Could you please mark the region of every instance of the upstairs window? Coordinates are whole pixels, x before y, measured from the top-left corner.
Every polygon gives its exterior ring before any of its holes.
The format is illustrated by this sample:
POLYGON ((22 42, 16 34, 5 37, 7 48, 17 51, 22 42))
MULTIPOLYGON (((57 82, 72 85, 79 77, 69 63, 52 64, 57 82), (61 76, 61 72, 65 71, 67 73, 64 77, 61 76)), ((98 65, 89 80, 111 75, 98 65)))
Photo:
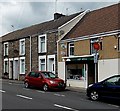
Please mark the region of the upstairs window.
POLYGON ((120 36, 118 39, 118 51, 120 51, 120 36))
POLYGON ((8 55, 8 42, 6 43, 4 43, 4 56, 8 55))
POLYGON ((69 56, 74 56, 74 43, 69 43, 69 56))
POLYGON ((20 55, 25 55, 25 39, 21 39, 23 40, 20 40, 20 55))
POLYGON ((46 34, 42 35, 40 35, 39 38, 39 47, 38 50, 39 48, 39 53, 43 53, 46 52, 47 48, 46 50, 46 34))

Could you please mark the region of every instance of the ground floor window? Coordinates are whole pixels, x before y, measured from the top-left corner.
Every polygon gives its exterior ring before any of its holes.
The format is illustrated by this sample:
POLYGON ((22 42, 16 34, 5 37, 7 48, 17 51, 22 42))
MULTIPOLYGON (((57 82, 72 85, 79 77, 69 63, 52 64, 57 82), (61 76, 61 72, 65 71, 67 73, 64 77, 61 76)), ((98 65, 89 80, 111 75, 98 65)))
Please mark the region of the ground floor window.
POLYGON ((67 67, 67 79, 80 80, 84 80, 85 77, 84 64, 68 64, 67 67))
POLYGON ((4 61, 4 73, 8 73, 8 61, 4 61))
POLYGON ((39 70, 42 71, 46 71, 46 56, 39 56, 39 70))
POLYGON ((20 74, 25 74, 25 58, 20 58, 20 74))

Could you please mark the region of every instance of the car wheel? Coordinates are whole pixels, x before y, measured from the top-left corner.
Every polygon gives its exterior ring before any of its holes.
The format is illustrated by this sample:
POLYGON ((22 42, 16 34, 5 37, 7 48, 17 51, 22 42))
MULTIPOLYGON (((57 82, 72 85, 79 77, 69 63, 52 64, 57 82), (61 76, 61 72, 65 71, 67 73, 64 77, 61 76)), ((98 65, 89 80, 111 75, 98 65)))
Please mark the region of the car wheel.
POLYGON ((95 101, 99 99, 99 95, 97 91, 92 91, 90 94, 90 99, 94 100, 95 101))
POLYGON ((25 82, 24 85, 25 88, 29 88, 29 86, 28 82, 25 82))
POLYGON ((44 91, 48 91, 48 85, 46 84, 44 84, 43 89, 44 91))

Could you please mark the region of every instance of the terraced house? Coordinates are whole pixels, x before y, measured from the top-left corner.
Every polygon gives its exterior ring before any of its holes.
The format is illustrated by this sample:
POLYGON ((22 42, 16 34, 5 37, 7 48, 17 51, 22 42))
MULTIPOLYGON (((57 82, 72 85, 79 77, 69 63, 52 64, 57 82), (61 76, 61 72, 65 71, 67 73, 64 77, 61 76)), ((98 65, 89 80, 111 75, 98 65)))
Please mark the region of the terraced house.
POLYGON ((62 39, 58 41, 58 72, 60 75, 63 71, 65 73, 59 76, 64 79, 67 80, 67 84, 70 86, 81 87, 87 87, 88 85, 97 81, 103 80, 105 78, 115 74, 120 74, 120 64, 119 66, 120 60, 120 23, 119 19, 120 15, 120 3, 118 3, 110 6, 95 10, 91 11, 85 15, 73 29, 66 35, 62 39), (98 56, 98 62, 96 62, 95 50, 93 46, 94 43, 98 43, 100 47, 96 55, 98 56))
POLYGON ((0 79, 2 76, 2 38, 0 38, 0 79))
POLYGON ((61 37, 67 34, 81 19, 87 12, 88 11, 84 11, 79 13, 73 14, 68 16, 57 13, 54 14, 54 20, 49 21, 35 25, 12 32, 7 34, 2 37, 2 43, 3 47, 2 50, 3 54, 2 58, 3 66, 3 76, 8 74, 8 78, 10 79, 14 79, 23 80, 25 76, 26 73, 33 70, 41 70, 50 71, 56 73, 57 73, 57 40, 61 37))

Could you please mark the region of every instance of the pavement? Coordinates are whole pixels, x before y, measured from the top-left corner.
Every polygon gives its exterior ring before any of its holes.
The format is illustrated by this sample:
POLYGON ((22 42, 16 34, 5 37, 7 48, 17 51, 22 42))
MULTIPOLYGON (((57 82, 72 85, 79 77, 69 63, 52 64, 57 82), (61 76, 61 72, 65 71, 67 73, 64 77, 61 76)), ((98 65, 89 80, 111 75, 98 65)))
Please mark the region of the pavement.
MULTIPOLYGON (((67 90, 73 91, 73 92, 86 93, 86 88, 78 87, 67 86, 66 89, 67 90)), ((25 81, 14 80, 4 79, 0 79, 0 80, 8 82, 9 81, 11 83, 19 84, 23 84, 24 82, 25 81)))

